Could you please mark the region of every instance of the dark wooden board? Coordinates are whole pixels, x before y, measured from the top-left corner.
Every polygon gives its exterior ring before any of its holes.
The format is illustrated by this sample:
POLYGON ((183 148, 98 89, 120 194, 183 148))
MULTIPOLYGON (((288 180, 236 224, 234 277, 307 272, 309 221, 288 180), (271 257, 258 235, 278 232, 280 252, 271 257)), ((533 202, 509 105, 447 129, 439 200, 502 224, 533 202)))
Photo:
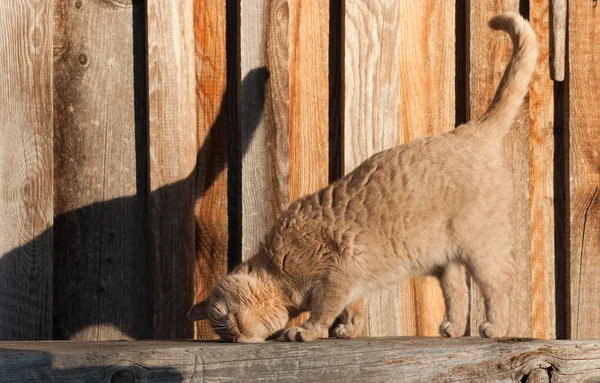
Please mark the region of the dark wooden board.
POLYGON ((88 340, 137 339, 150 337, 147 234, 144 229, 146 189, 145 184, 147 161, 136 154, 136 146, 144 142, 144 122, 140 122, 135 110, 136 92, 146 92, 145 86, 139 86, 140 78, 136 58, 136 44, 144 44, 139 39, 139 31, 144 29, 144 24, 135 23, 134 17, 144 5, 140 2, 110 1, 57 1, 55 11, 54 107, 55 236, 54 247, 54 337, 60 339, 88 340))

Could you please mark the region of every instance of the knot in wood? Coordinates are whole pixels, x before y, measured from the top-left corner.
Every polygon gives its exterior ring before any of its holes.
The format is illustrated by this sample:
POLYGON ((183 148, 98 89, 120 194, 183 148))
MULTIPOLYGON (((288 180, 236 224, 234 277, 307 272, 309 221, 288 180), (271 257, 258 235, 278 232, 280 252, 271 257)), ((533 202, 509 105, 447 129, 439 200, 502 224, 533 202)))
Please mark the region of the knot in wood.
POLYGON ((135 382, 135 377, 133 373, 129 370, 119 370, 114 373, 111 378, 111 383, 131 383, 135 382))
POLYGON ((83 6, 83 1, 81 0, 76 0, 74 3, 74 7, 77 9, 81 9, 83 6))
POLYGON ((78 62, 83 66, 87 66, 89 62, 88 56, 85 54, 80 54, 78 57, 78 62))

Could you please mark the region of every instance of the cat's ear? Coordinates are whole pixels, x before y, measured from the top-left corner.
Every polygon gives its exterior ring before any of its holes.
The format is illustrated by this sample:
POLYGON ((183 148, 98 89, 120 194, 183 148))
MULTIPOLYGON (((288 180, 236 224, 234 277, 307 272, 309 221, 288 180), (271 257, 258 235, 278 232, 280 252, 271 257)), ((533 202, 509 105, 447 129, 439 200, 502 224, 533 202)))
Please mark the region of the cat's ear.
POLYGON ((208 298, 194 305, 189 311, 187 315, 188 319, 195 321, 207 319, 208 302, 208 298))

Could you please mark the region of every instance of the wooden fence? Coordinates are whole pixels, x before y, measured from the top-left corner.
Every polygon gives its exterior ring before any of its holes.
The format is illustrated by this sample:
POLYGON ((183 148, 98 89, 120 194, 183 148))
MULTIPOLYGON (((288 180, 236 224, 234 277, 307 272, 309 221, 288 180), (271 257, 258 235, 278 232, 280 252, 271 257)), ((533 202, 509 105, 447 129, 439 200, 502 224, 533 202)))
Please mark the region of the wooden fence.
MULTIPOLYGON (((516 10, 528 16, 539 38, 541 53, 528 100, 506 142, 505 151, 513 170, 516 197, 513 212, 517 277, 511 297, 510 335, 546 338, 600 338, 600 182, 599 131, 600 67, 595 63, 600 55, 600 10, 592 0, 569 0, 567 82, 553 82, 549 76, 549 0, 452 0, 329 0, 3 0, 0 7, 0 340, 72 339, 86 340, 213 337, 206 323, 190 324, 184 314, 229 268, 252 255, 268 227, 289 202, 338 178, 375 152, 423 136, 444 132, 483 112, 492 97, 512 50, 507 36, 488 30, 487 20, 500 11, 516 10)), ((372 298, 367 309, 365 336, 435 335, 445 309, 437 281, 427 278, 407 281, 372 298)), ((482 300, 472 283, 469 334, 474 334, 483 316, 482 300)))

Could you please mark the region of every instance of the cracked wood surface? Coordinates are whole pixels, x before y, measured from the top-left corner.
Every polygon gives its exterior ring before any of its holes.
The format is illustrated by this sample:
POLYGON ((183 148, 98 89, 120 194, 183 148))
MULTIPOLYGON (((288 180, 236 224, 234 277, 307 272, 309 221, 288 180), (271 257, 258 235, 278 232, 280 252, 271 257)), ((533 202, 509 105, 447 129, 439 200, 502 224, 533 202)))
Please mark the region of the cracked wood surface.
POLYGON ((298 382, 321 381, 370 382, 553 382, 594 381, 600 380, 600 340, 580 341, 547 341, 527 339, 509 339, 493 340, 470 337, 456 339, 413 337, 409 338, 362 338, 350 341, 329 339, 306 343, 271 342, 264 344, 229 344, 209 341, 83 342, 34 342, 0 343, 0 381, 22 382, 39 381, 77 382, 82 381, 171 382, 213 382, 217 381, 244 382, 298 382))
POLYGON ((572 0, 569 4, 569 37, 568 92, 567 148, 568 193, 567 216, 567 308, 568 314, 567 337, 572 338, 583 338, 600 337, 600 297, 598 293, 600 286, 600 258, 598 254, 600 247, 600 196, 598 191, 600 186, 600 137, 598 133, 598 122, 600 118, 600 109, 596 107, 597 101, 600 97, 600 69, 596 63, 596 58, 600 56, 600 46, 588 42, 600 36, 600 15, 594 3, 578 4, 572 0))

